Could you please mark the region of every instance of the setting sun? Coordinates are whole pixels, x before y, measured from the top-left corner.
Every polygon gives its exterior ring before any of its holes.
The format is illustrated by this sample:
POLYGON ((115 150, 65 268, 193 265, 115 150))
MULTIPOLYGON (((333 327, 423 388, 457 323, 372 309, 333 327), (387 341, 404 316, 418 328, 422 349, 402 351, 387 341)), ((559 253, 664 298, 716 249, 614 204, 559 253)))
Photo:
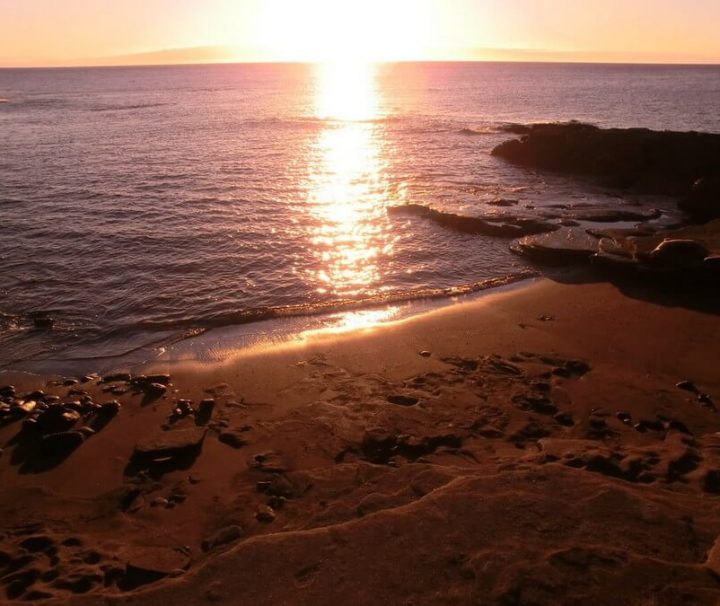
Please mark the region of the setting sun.
POLYGON ((314 0, 302 3, 279 0, 270 0, 263 8, 260 17, 260 34, 262 43, 276 59, 313 62, 380 61, 419 59, 423 57, 423 41, 426 37, 428 22, 428 11, 423 10, 424 0, 400 0, 393 2, 381 0, 370 0, 360 3, 337 2, 333 0, 314 0))

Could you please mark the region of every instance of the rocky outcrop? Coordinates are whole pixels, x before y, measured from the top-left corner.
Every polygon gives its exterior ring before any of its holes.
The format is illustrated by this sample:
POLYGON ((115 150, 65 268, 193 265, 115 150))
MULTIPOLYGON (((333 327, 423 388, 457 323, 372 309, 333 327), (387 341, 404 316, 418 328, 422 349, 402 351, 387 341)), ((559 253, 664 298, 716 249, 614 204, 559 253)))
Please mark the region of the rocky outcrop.
POLYGON ((634 235, 617 230, 597 231, 577 227, 561 229, 552 233, 524 237, 512 245, 511 250, 537 262, 550 265, 589 262, 614 269, 628 269, 653 274, 679 276, 706 281, 716 285, 720 276, 720 219, 701 226, 689 226, 678 230, 642 236, 634 235))
POLYGON ((551 223, 540 221, 530 218, 520 218, 506 217, 501 219, 491 220, 487 218, 466 216, 453 213, 440 211, 429 207, 417 204, 408 204, 400 206, 388 207, 387 211, 389 215, 400 215, 404 214, 416 216, 430 220, 442 226, 466 233, 504 238, 517 238, 526 235, 545 233, 556 230, 558 226, 551 223))
POLYGON ((518 165, 557 171, 565 173, 598 177, 604 184, 633 190, 640 193, 673 195, 683 198, 682 207, 694 221, 706 221, 720 215, 720 135, 707 133, 658 131, 643 129, 604 129, 580 123, 530 125, 522 138, 503 142, 492 151, 493 155, 518 165))

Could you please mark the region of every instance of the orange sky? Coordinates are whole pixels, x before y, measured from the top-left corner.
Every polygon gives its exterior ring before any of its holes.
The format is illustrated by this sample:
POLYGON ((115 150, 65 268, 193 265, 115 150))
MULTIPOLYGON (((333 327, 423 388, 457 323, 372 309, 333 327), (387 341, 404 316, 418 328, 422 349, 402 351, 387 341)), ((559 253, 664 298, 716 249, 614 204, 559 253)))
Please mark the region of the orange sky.
POLYGON ((457 59, 621 61, 638 62, 720 62, 720 0, 122 0, 0 0, 0 66, 17 66, 242 61, 395 60, 457 59))

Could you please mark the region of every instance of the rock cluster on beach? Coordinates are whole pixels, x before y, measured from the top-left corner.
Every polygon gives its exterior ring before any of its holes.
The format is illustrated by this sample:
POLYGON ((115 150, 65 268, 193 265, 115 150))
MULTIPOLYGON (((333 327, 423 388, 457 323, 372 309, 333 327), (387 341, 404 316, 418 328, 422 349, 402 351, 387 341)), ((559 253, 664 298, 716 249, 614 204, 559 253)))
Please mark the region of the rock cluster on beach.
POLYGON ((491 153, 515 164, 572 174, 589 175, 599 178, 608 185, 637 192, 678 196, 684 201, 683 206, 693 219, 706 220, 720 216, 719 182, 720 176, 720 135, 707 133, 656 131, 645 129, 601 129, 592 125, 577 123, 537 124, 529 126, 521 139, 514 139, 497 146, 491 153))
POLYGON ((700 227, 669 228, 649 223, 662 216, 660 211, 629 208, 621 202, 605 207, 557 204, 534 210, 535 218, 523 217, 516 200, 501 198, 489 205, 513 209, 513 213, 496 216, 464 216, 415 204, 388 208, 391 215, 407 214, 430 220, 442 226, 467 233, 515 239, 510 249, 539 263, 558 265, 590 262, 612 272, 634 271, 648 277, 678 277, 711 285, 718 282, 720 259, 720 135, 693 133, 657 132, 645 129, 603 129, 580 123, 516 125, 508 132, 522 134, 522 138, 508 141, 496 147, 493 154, 518 165, 598 178, 607 185, 637 193, 671 194, 678 199, 678 205, 690 222, 704 224, 700 227), (636 222, 634 229, 601 229, 580 224, 610 224, 616 222, 636 222))

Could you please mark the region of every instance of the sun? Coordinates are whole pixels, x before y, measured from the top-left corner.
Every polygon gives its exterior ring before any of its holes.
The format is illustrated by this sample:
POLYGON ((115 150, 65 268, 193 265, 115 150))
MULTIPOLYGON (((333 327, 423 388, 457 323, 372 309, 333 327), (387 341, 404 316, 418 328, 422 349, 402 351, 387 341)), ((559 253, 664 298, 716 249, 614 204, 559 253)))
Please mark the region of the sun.
POLYGON ((276 60, 310 62, 370 62, 418 60, 423 58, 423 43, 427 30, 428 11, 424 10, 425 0, 266 0, 260 12, 260 42, 276 60))

